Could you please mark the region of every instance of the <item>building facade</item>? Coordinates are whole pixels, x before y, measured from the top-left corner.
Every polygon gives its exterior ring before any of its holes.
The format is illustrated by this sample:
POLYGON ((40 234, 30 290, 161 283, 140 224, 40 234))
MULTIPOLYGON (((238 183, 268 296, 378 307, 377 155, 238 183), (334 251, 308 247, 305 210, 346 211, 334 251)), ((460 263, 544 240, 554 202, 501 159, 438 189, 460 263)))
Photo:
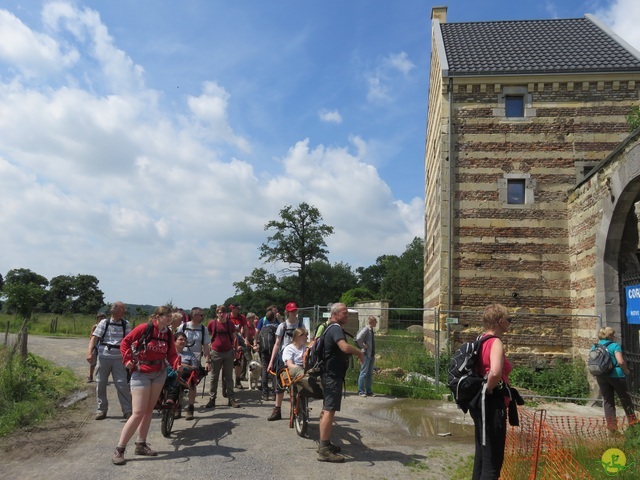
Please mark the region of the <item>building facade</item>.
MULTIPOLYGON (((425 236, 424 307, 450 312, 481 309, 488 303, 499 302, 516 312, 570 315, 600 315, 599 323, 624 329, 622 275, 638 268, 638 224, 635 212, 640 180, 638 134, 630 134, 626 117, 638 103, 640 91, 640 54, 591 15, 576 19, 446 23, 446 6, 432 9, 432 45, 425 161, 425 236)), ((594 327, 586 324, 580 340, 570 347, 584 349, 594 337, 594 327)))

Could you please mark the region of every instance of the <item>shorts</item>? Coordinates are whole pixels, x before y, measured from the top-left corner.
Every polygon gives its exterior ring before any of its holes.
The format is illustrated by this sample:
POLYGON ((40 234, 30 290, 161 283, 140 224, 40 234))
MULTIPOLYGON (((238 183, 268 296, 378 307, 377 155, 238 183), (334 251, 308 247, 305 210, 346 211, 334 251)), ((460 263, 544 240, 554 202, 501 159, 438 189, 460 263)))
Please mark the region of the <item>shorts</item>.
POLYGON ((153 385, 161 384, 164 385, 167 376, 167 372, 164 368, 156 372, 150 373, 143 373, 138 371, 134 371, 131 376, 130 385, 131 390, 142 388, 149 388, 153 385))
POLYGON ((324 396, 323 409, 329 411, 340 411, 342 395, 343 380, 326 374, 322 376, 322 385, 324 396))

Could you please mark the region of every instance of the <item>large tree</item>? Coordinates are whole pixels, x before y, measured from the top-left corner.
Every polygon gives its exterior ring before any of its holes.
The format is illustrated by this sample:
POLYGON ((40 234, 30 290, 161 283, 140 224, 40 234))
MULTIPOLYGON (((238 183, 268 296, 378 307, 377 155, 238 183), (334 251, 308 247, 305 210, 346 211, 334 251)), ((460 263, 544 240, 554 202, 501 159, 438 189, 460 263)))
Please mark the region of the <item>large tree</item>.
POLYGON ((60 275, 51 279, 48 293, 49 305, 49 310, 54 313, 81 313, 88 314, 97 312, 104 304, 104 294, 98 287, 99 280, 94 275, 79 274, 76 276, 60 275))
POLYGON ((30 318, 34 310, 40 310, 44 308, 47 293, 46 288, 50 282, 46 278, 28 269, 20 268, 22 269, 13 269, 8 272, 5 278, 5 282, 2 293, 6 300, 3 306, 5 310, 11 313, 16 313, 21 317, 26 320, 30 318))
POLYGON ((382 298, 389 299, 392 306, 401 307, 422 308, 423 288, 423 240, 416 236, 413 241, 407 246, 405 251, 400 257, 394 256, 387 256, 384 261, 386 273, 382 282, 380 294, 382 298))
POLYGON ((326 247, 325 238, 333 233, 333 227, 321 223, 323 219, 318 209, 303 202, 297 208, 287 205, 280 212, 281 220, 272 220, 265 225, 264 229, 274 231, 272 235, 268 237, 266 242, 259 247, 260 253, 260 259, 274 263, 279 262, 286 265, 284 270, 297 273, 299 280, 299 289, 297 295, 298 303, 305 305, 307 268, 308 264, 315 260, 321 260, 328 261, 327 257, 328 251, 326 247))

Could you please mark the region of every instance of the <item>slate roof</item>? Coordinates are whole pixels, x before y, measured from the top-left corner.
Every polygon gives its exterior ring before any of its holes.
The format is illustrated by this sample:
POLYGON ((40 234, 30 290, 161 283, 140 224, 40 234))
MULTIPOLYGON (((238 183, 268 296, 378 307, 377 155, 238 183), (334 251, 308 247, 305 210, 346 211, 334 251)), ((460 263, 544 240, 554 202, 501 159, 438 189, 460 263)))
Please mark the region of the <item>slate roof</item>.
POLYGON ((640 59, 636 57, 638 53, 621 45, 605 27, 601 28, 589 17, 574 19, 566 19, 453 23, 441 23, 440 28, 448 63, 448 76, 512 74, 535 74, 640 71, 640 59))

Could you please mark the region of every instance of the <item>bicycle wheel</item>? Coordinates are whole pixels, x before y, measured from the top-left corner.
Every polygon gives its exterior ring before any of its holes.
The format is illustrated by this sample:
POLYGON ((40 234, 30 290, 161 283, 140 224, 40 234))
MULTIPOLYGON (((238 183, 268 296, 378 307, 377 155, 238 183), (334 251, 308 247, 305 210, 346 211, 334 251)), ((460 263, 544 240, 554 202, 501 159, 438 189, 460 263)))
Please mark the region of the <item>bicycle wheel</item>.
POLYGON ((161 432, 164 437, 169 437, 171 433, 174 421, 174 408, 167 408, 162 411, 161 432))
POLYGON ((294 426, 297 434, 302 437, 306 435, 308 424, 308 398, 298 395, 296 403, 296 407, 294 410, 294 426))

